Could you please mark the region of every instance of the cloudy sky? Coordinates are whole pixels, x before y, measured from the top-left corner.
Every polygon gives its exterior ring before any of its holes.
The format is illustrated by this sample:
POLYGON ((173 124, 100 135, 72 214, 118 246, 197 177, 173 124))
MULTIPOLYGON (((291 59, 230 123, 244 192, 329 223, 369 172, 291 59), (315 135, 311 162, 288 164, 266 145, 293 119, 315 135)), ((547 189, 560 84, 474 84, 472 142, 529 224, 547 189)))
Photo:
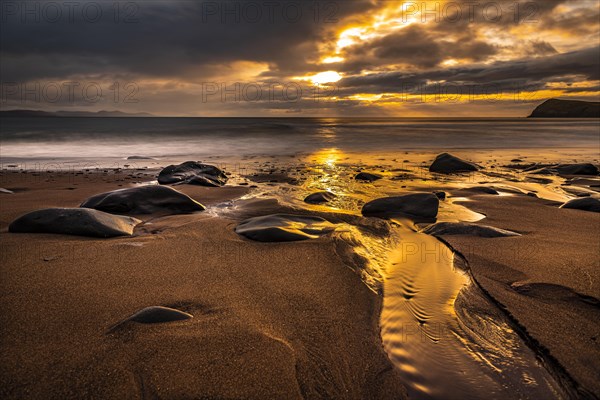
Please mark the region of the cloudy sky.
POLYGON ((1 1, 1 109, 23 108, 47 110, 116 110, 174 116, 525 116, 541 101, 553 97, 600 100, 600 0, 504 0, 480 3, 471 0, 409 1, 340 0, 336 1, 160 1, 1 1))

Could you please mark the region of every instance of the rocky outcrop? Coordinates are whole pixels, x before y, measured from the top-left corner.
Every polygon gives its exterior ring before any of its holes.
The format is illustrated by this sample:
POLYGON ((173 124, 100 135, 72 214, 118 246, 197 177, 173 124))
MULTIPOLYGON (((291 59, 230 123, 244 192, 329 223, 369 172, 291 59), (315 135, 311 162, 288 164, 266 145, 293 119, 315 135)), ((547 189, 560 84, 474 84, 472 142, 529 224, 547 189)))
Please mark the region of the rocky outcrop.
POLYGON ((570 100, 550 99, 535 108, 529 118, 600 118, 600 102, 591 102, 570 100))

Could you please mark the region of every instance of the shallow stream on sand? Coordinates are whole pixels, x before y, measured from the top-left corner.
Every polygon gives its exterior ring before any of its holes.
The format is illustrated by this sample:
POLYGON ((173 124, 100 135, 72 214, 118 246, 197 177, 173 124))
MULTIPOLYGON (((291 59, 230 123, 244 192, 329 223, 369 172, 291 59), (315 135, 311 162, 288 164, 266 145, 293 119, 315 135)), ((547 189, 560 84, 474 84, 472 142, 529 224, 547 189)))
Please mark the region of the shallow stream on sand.
POLYGON ((389 265, 384 274, 384 301, 380 320, 383 345, 392 361, 401 372, 411 399, 523 399, 549 399, 562 397, 561 390, 549 373, 511 327, 507 319, 483 294, 466 273, 455 266, 455 256, 449 248, 434 237, 413 231, 409 222, 404 222, 398 227, 399 245, 389 253, 389 265))
MULTIPOLYGON (((368 260, 367 272, 362 271, 363 280, 371 287, 383 292, 383 307, 380 318, 381 335, 384 348, 404 379, 411 399, 547 399, 568 397, 543 363, 513 328, 506 315, 474 284, 466 269, 458 268, 462 263, 446 245, 433 236, 419 233, 419 227, 407 220, 392 220, 391 236, 381 237, 367 233, 357 227, 344 223, 339 225, 338 234, 351 238, 355 252, 368 260)), ((385 175, 383 180, 371 183, 358 183, 353 180, 356 166, 339 164, 339 153, 327 152, 324 159, 318 159, 319 170, 307 174, 300 185, 263 183, 246 198, 276 198, 281 205, 315 212, 359 215, 362 204, 375 198, 403 194, 414 191, 450 190, 463 187, 480 186, 486 183, 524 192, 534 191, 543 197, 559 200, 567 198, 558 181, 551 187, 533 181, 516 183, 502 175, 441 178, 405 170, 399 172, 407 175, 407 179, 393 179, 382 169, 370 168, 385 175), (302 201, 305 195, 320 190, 329 190, 338 197, 326 205, 308 205, 302 201)), ((440 203, 438 221, 455 221, 474 222, 486 217, 468 210, 468 198, 450 197, 440 203)), ((515 195, 509 190, 500 195, 515 195)), ((310 172, 310 162, 305 167, 310 172)))

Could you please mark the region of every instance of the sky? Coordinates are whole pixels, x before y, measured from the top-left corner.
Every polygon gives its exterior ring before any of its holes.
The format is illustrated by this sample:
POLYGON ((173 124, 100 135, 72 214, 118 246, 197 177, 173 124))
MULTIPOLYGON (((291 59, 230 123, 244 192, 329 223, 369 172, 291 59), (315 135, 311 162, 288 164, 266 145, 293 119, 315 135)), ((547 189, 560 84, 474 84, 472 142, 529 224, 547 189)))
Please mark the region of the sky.
POLYGON ((3 0, 0 4, 0 104, 2 110, 17 109, 145 112, 165 116, 249 117, 268 116, 297 117, 322 116, 441 117, 523 117, 548 97, 600 101, 600 0, 398 1, 349 0, 261 1, 182 1, 176 0, 110 1, 17 1, 3 0))

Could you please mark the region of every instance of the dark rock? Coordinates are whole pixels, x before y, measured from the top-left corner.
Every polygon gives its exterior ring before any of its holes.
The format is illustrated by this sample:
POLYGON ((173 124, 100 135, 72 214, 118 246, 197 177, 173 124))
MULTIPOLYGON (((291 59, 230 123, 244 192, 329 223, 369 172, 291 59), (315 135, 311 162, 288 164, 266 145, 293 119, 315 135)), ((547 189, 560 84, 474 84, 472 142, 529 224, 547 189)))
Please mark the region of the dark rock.
POLYGON ((434 192, 434 193, 439 200, 445 200, 447 195, 446 192, 442 191, 437 191, 439 192, 434 192))
POLYGON ((463 160, 448 153, 439 154, 429 168, 429 172, 434 172, 446 174, 455 173, 466 172, 470 172, 479 170, 479 166, 473 163, 463 160))
POLYGON ((512 159, 511 162, 514 162, 518 163, 523 162, 523 160, 518 158, 514 159, 512 159))
POLYGON ((596 198, 590 197, 586 197, 582 198, 579 198, 571 200, 563 204, 560 208, 571 209, 575 209, 593 212, 600 212, 600 200, 596 198))
POLYGON ((599 169, 595 165, 588 163, 582 163, 580 164, 562 164, 555 167, 556 171, 561 175, 590 175, 595 176, 599 174, 599 169))
POLYGON ((429 193, 417 193, 400 196, 376 199, 364 205, 361 212, 365 216, 369 216, 385 218, 391 218, 404 215, 413 218, 430 220, 436 218, 439 206, 439 200, 436 195, 429 193))
POLYGON ((526 195, 530 197, 538 198, 538 197, 537 193, 533 192, 528 192, 526 195))
POLYGON ((126 160, 154 160, 154 158, 145 156, 130 156, 126 158, 128 159, 126 160))
POLYGON ((35 211, 24 215, 18 218, 9 225, 9 232, 20 233, 51 233, 97 237, 110 237, 131 235, 135 226, 142 221, 131 217, 125 216, 114 215, 99 211, 90 209, 78 208, 50 208, 35 211))
POLYGON ((151 214, 156 213, 183 214, 206 210, 205 207, 188 196, 170 187, 155 185, 148 185, 131 188, 117 190, 96 195, 83 202, 80 207, 95 209, 115 214, 151 214))
POLYGON ((277 214, 269 215, 251 218, 242 222, 235 228, 235 232, 249 239, 262 242, 284 242, 314 239, 331 232, 335 230, 335 226, 323 218, 312 216, 277 214))
POLYGON ((324 191, 322 192, 318 192, 308 195, 304 200, 304 202, 311 204, 320 204, 328 202, 336 198, 336 195, 330 192, 324 191))
POLYGON ((476 236, 486 238, 504 237, 515 236, 520 236, 520 234, 510 231, 490 226, 473 224, 471 223, 440 222, 429 226, 423 230, 423 233, 429 234, 434 236, 453 235, 463 235, 476 236))
POLYGON ((536 108, 529 117, 532 118, 600 118, 600 102, 592 102, 569 100, 549 99, 537 107, 536 108))
POLYGON ((356 175, 354 179, 357 180, 373 182, 382 178, 382 175, 371 173, 365 172, 361 172, 356 175))
POLYGON ((225 185, 228 179, 224 172, 218 168, 214 166, 192 161, 188 161, 178 165, 169 165, 160 172, 158 176, 158 182, 161 184, 190 184, 213 187, 219 187, 225 185))

